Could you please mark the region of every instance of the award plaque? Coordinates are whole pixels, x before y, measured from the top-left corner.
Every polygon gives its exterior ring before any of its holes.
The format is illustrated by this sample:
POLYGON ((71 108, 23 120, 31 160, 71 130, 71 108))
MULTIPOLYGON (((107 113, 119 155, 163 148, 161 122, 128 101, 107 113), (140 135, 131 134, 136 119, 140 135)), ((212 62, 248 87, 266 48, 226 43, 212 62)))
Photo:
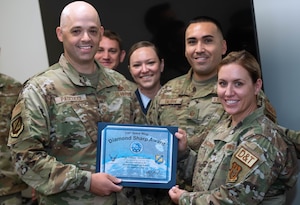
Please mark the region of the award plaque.
POLYGON ((127 187, 163 188, 168 189, 176 184, 176 175, 177 157, 178 141, 174 134, 178 131, 178 127, 166 126, 152 126, 144 125, 122 124, 104 123, 99 121, 98 126, 97 158, 96 171, 107 173, 123 180, 120 185, 127 187))

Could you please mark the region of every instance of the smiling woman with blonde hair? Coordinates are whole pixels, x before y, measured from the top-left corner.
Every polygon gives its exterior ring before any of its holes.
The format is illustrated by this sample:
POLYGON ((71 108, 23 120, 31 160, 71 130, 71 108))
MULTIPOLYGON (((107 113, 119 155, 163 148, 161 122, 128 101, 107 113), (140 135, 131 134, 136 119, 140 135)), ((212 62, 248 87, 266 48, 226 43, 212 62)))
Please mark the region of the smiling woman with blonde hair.
POLYGON ((278 131, 278 125, 271 121, 264 113, 264 106, 258 106, 257 98, 262 86, 261 71, 259 65, 253 56, 248 51, 230 52, 221 62, 218 67, 217 93, 222 106, 229 115, 228 119, 220 122, 212 129, 205 140, 200 147, 195 165, 193 179, 193 192, 189 192, 179 189, 177 185, 169 190, 169 194, 173 201, 182 205, 193 204, 197 205, 212 204, 285 204, 286 198, 286 191, 295 185, 297 178, 298 170, 297 159, 293 147, 289 146, 278 131))

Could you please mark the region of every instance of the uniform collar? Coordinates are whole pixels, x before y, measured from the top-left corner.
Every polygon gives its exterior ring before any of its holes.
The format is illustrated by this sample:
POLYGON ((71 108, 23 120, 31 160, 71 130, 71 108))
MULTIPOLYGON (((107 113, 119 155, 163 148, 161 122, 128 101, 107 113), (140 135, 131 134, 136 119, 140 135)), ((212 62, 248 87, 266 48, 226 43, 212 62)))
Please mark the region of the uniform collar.
POLYGON ((193 92, 196 94, 192 96, 195 98, 203 97, 213 93, 214 94, 216 95, 217 77, 218 76, 215 76, 207 80, 199 82, 194 82, 193 79, 193 73, 194 73, 192 68, 190 68, 190 69, 186 75, 185 77, 185 81, 184 82, 180 93, 179 96, 188 96, 193 92), (201 88, 201 92, 198 92, 199 88, 201 88))
MULTIPOLYGON (((63 70, 71 81, 76 85, 81 86, 92 86, 92 85, 88 78, 87 78, 79 73, 67 60, 64 56, 63 53, 60 57, 59 62, 63 70)), ((98 88, 111 87, 109 86, 116 85, 109 79, 111 79, 109 75, 107 74, 108 70, 101 65, 95 60, 94 62, 99 72, 99 81, 98 88)))

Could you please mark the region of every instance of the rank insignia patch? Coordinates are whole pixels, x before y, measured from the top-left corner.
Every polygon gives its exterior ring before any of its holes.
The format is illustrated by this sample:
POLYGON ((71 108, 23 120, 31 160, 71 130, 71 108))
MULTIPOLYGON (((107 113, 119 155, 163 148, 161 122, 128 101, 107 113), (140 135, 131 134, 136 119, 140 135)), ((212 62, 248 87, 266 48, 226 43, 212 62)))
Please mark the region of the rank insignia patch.
POLYGON ((217 97, 212 97, 212 103, 220 103, 220 99, 217 97))
POLYGON ((17 138, 22 131, 23 131, 24 127, 23 122, 21 116, 17 117, 11 124, 11 137, 17 138))

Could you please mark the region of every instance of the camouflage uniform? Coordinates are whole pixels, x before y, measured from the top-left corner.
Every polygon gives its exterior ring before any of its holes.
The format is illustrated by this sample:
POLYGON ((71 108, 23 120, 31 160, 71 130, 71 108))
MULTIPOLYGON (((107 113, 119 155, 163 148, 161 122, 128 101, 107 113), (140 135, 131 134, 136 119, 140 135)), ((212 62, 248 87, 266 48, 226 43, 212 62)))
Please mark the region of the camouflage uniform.
POLYGON ((300 159, 300 131, 293 130, 280 126, 279 127, 279 131, 283 133, 286 137, 286 139, 292 143, 293 143, 294 147, 295 147, 298 159, 300 159))
MULTIPOLYGON (((191 68, 187 74, 174 79, 170 81, 161 88, 152 103, 148 111, 147 118, 150 124, 161 125, 169 125, 178 126, 187 132, 189 147, 194 151, 189 153, 196 159, 196 154, 200 146, 209 132, 215 124, 228 117, 218 99, 216 88, 217 88, 217 76, 206 81, 200 82, 193 82, 192 77, 193 72, 191 68)), ((189 191, 192 191, 191 182, 193 167, 187 167, 193 163, 182 160, 178 165, 178 183, 180 187, 189 191), (184 169, 184 172, 179 171, 184 169)), ((267 113, 270 118, 275 119, 276 115, 274 110, 265 96, 261 91, 259 100, 259 104, 266 104, 267 113)), ((193 158, 191 157, 187 159, 193 160, 193 158)))
POLYGON ((147 118, 150 124, 161 125, 167 125, 178 126, 186 131, 188 136, 188 144, 193 150, 197 151, 211 127, 219 121, 224 115, 224 110, 218 100, 216 90, 216 77, 207 81, 199 83, 193 82, 192 77, 192 69, 187 74, 174 79, 170 81, 161 88, 149 108, 147 118))
POLYGON ((179 205, 198 204, 261 204, 285 204, 285 191, 294 186, 297 180, 298 167, 295 151, 285 143, 284 139, 277 130, 277 125, 265 116, 263 112, 263 108, 259 108, 247 117, 235 127, 230 127, 231 119, 226 120, 218 124, 209 134, 199 150, 197 160, 194 171, 193 182, 194 192, 187 192, 181 195, 179 205))
POLYGON ((19 179, 18 175, 14 170, 14 165, 12 164, 10 151, 7 146, 7 142, 9 133, 9 128, 11 116, 11 112, 18 96, 19 91, 22 87, 21 83, 6 75, 0 73, 0 114, 1 118, 0 125, 0 182, 0 204, 4 203, 7 204, 21 204, 21 191, 26 189, 27 185, 19 179))
POLYGON ((133 82, 129 80, 127 80, 130 87, 130 90, 134 91, 138 88, 137 87, 136 83, 133 82))
POLYGON ((131 94, 128 83, 124 76, 115 71, 104 68, 95 62, 98 67, 99 81, 97 87, 93 87, 89 79, 79 74, 67 61, 62 54, 59 61, 47 70, 35 76, 27 81, 13 111, 9 141, 18 173, 25 182, 34 188, 38 192, 40 204, 101 204, 105 205, 142 204, 138 189, 124 188, 121 193, 115 193, 105 197, 96 196, 90 193, 91 174, 95 172, 96 166, 97 134, 97 122, 129 123, 133 123, 133 108, 131 94))

